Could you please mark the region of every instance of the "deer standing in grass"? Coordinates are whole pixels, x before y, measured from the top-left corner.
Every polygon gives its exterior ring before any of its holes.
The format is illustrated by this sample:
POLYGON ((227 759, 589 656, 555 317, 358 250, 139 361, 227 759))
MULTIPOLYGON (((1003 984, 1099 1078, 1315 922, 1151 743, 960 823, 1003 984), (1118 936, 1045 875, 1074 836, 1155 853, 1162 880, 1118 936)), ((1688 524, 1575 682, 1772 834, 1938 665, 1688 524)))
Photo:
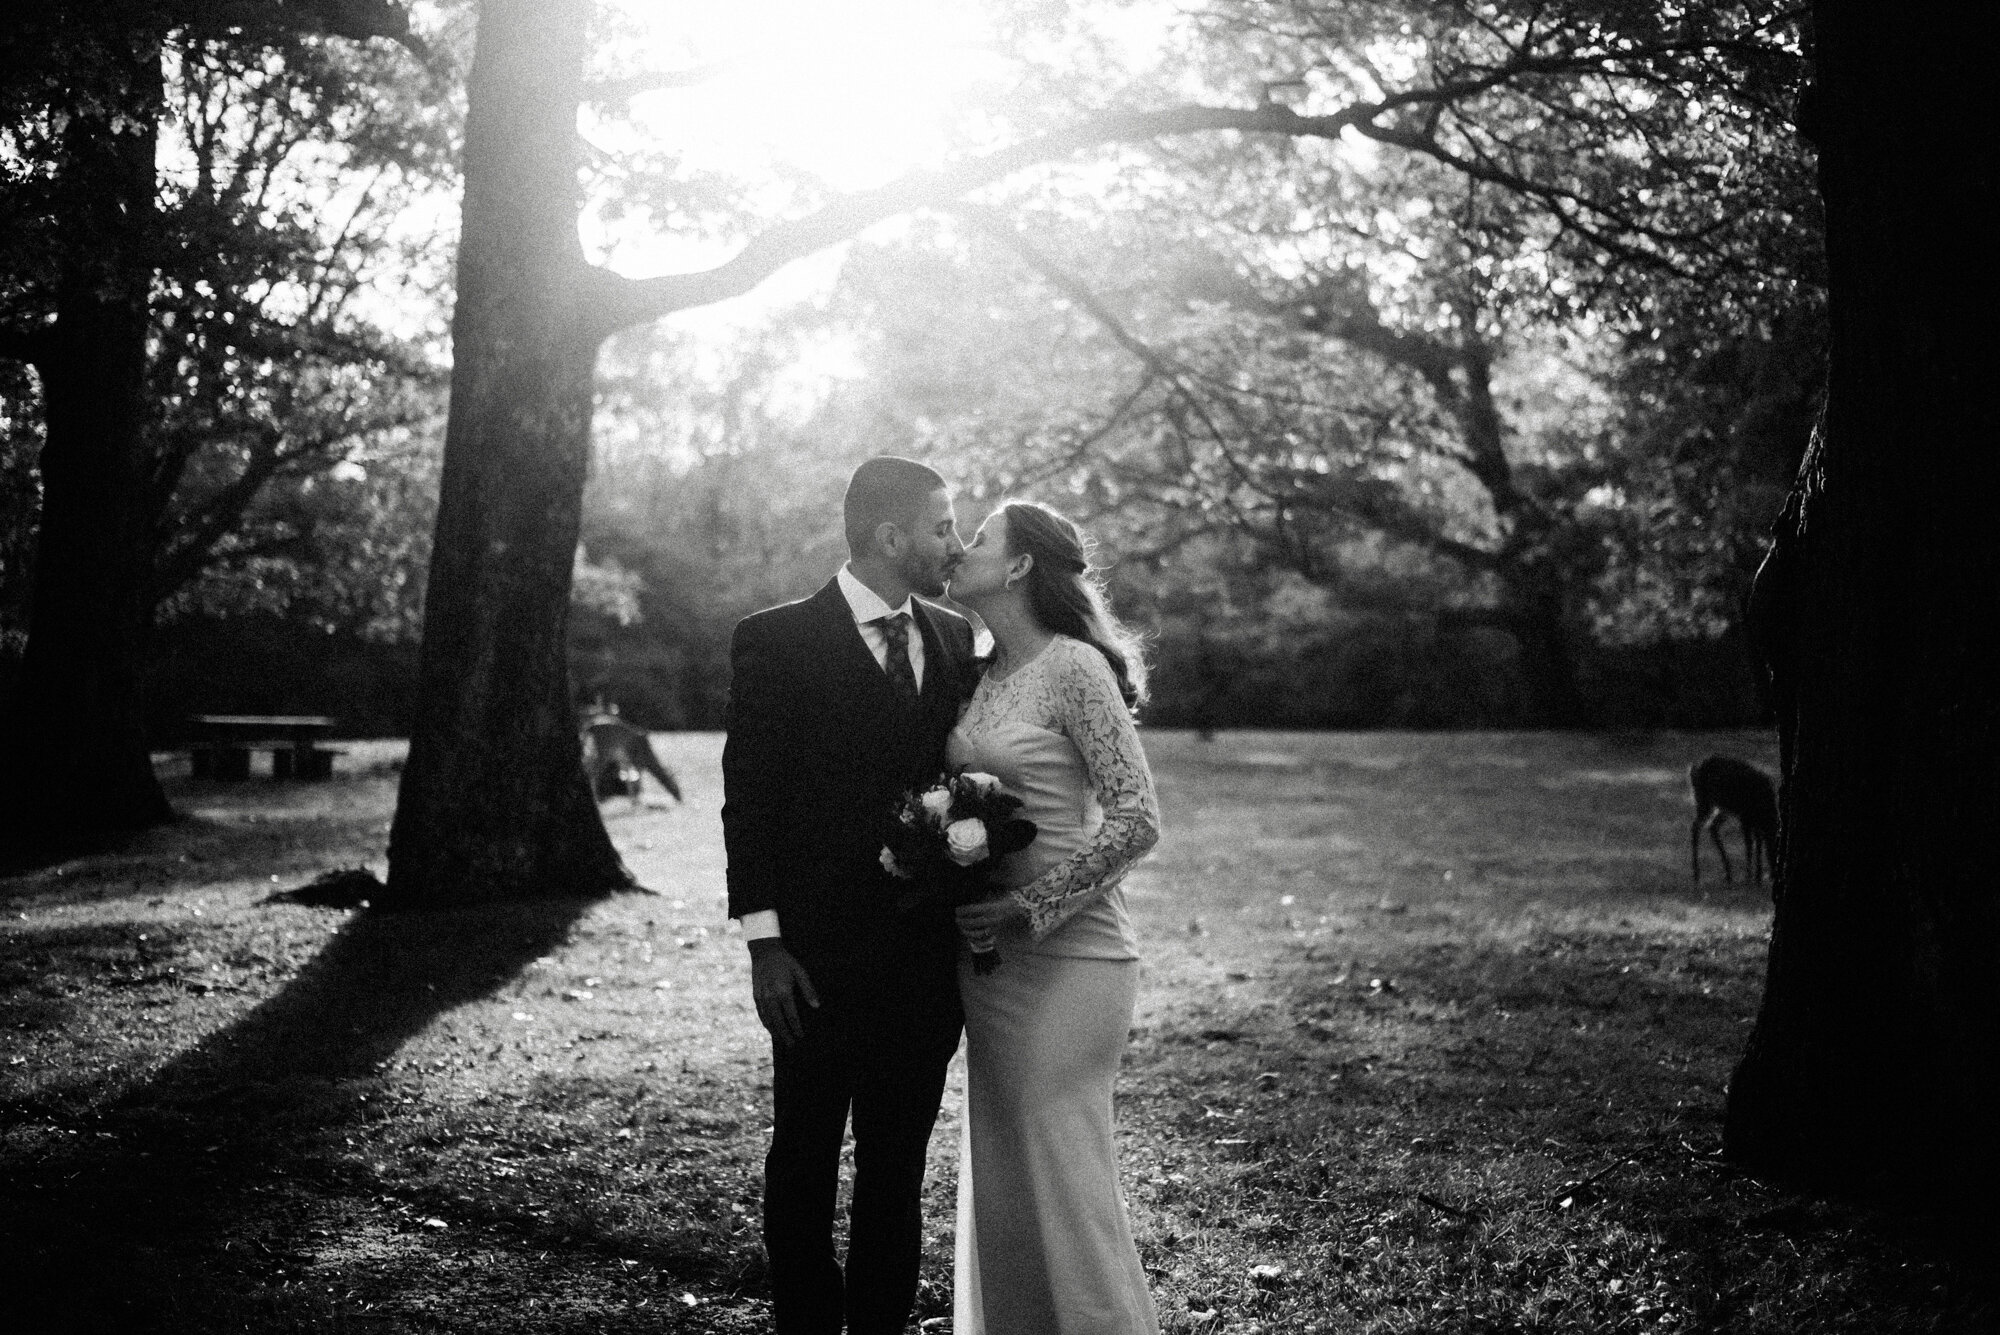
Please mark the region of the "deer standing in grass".
POLYGON ((624 792, 636 808, 640 804, 642 773, 650 773, 677 802, 683 797, 674 775, 663 764, 652 749, 648 733, 611 713, 599 713, 589 716, 581 726, 582 759, 594 795, 600 802, 612 792, 624 792))
POLYGON ((1724 814, 1736 817, 1743 834, 1748 879, 1761 880, 1760 869, 1770 867, 1778 821, 1776 792, 1770 779, 1758 768, 1732 757, 1716 754, 1695 763, 1688 772, 1696 811, 1691 828, 1691 852, 1694 882, 1700 884, 1700 837, 1705 827, 1722 859, 1726 882, 1734 881, 1731 866, 1718 826, 1724 814))

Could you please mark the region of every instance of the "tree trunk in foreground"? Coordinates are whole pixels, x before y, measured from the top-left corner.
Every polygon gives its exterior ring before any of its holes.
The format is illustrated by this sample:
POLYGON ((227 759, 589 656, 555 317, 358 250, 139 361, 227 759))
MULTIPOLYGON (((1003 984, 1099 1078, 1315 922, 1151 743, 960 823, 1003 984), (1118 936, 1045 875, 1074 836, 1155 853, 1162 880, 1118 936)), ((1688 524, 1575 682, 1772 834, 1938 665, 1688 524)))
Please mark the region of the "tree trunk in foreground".
POLYGON ((589 273, 578 242, 575 115, 579 100, 587 6, 572 0, 491 0, 482 9, 464 150, 465 194, 453 330, 454 365, 440 505, 426 602, 417 714, 391 835, 388 905, 459 903, 543 894, 595 894, 630 885, 585 780, 565 654, 569 596, 587 462, 598 333, 591 322, 589 273))
POLYGON ((60 850, 103 834, 155 825, 172 815, 151 764, 141 718, 140 666, 152 616, 151 563, 158 517, 145 450, 147 342, 155 215, 154 157, 162 91, 157 35, 117 32, 96 45, 75 76, 97 95, 80 101, 65 138, 60 184, 69 206, 55 323, 35 337, 32 358, 43 384, 46 436, 41 458, 43 492, 29 636, 16 691, 0 723, 0 820, 11 845, 60 850))
POLYGON ((1889 13, 1855 0, 1816 3, 1816 86, 1806 122, 1818 145, 1827 224, 1833 342, 1827 407, 1753 595, 1753 626, 1772 669, 1784 777, 1769 974, 1761 1013, 1728 1093, 1727 1153, 1759 1173, 1847 1193, 1964 1204, 1997 1184, 1992 1089, 2000 1086, 2000 938, 1992 837, 2000 827, 2000 707, 1987 635, 2000 604, 2000 553, 1991 518, 2000 470, 1993 417, 1995 142, 1984 106, 1988 46, 1938 0, 1889 13))

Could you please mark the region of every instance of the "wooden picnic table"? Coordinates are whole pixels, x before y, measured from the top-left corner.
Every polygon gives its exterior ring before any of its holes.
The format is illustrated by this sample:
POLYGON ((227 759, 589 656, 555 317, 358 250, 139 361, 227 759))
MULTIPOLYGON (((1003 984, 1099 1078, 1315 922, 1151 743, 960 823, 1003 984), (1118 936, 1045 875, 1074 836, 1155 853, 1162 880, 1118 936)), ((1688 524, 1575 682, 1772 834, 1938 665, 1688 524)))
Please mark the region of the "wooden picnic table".
POLYGON ((188 719, 198 733, 191 750, 193 777, 232 780, 248 779, 252 752, 263 750, 271 752, 273 778, 319 780, 331 777, 333 758, 342 751, 317 744, 332 729, 335 719, 321 716, 263 715, 193 715, 188 719))

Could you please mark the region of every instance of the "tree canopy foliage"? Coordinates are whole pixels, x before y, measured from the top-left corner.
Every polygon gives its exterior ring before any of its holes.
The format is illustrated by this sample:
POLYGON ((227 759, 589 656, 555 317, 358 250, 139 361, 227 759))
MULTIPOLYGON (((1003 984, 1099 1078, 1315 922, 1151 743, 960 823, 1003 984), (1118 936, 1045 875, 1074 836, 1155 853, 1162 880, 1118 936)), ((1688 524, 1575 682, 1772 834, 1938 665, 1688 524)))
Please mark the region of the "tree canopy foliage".
MULTIPOLYGON (((708 719, 716 625, 779 587, 754 575, 757 529, 737 490, 864 447, 930 451, 984 491, 1037 486, 1085 513, 1131 558, 1123 579, 1165 627, 1160 653, 1229 662, 1366 625, 1417 659, 1458 656, 1447 683, 1503 668, 1526 689, 1501 711, 1512 720, 1585 718, 1596 649, 1726 633, 1812 396, 1819 353, 1817 211, 1791 117, 1803 70, 1798 15, 1774 4, 1216 2, 1193 9, 1143 58, 1101 7, 994 6, 993 47, 1016 71, 1008 95, 967 116, 960 151, 943 165, 844 196, 804 178, 707 170, 623 122, 630 97, 707 78, 701 64, 653 68, 612 10, 595 14, 574 96, 581 117, 573 196, 598 234, 653 228, 735 249, 720 265, 652 278, 585 264, 573 274, 594 336, 745 291, 792 260, 911 209, 946 209, 854 252, 828 313, 865 376, 775 412, 755 395, 796 392, 777 363, 726 392, 712 356, 678 368, 668 396, 738 395, 716 411, 722 445, 690 459, 616 446, 592 495, 578 617, 599 668, 622 654, 674 658, 652 638, 670 624, 691 627, 679 717, 708 719), (1174 587, 1234 589, 1233 613, 1209 624, 1174 587), (660 502, 640 532, 621 482, 660 502)), ((415 624, 439 395, 439 328, 406 320, 450 292, 434 230, 438 186, 453 174, 473 13, 426 9, 420 34, 395 4, 187 5, 177 7, 56 6, 10 35, 4 54, 9 283, 0 298, 0 349, 34 360, 89 253, 142 276, 147 336, 135 512, 147 564, 130 601, 174 615, 256 607, 382 634, 415 624), (97 197, 68 128, 93 118, 157 144, 130 246, 81 245, 97 197)), ((11 383, 9 474, 38 485, 45 374, 11 383)), ((1 611, 22 608, 30 507, 15 507, 1 611)), ((824 552, 823 530, 789 549, 824 552)))
POLYGON ((1809 420, 1820 362, 1817 210, 1790 114, 1804 75, 1795 16, 1774 7, 1628 12, 1625 8, 1254 4, 1206 7, 1154 74, 1154 85, 1217 99, 1248 94, 1308 127, 1411 82, 1454 94, 1342 125, 1338 137, 1222 134, 1154 146, 1147 160, 1121 164, 1112 212, 1056 188, 973 211, 852 279, 896 286, 859 302, 924 330, 965 328, 951 309, 1008 310, 959 349, 987 348, 982 384, 932 385, 958 399, 917 413, 945 448, 971 448, 1000 486, 1064 484, 1140 551, 1184 550, 1193 535, 1230 531, 1270 562, 1329 588, 1353 610, 1392 603, 1502 630, 1527 654, 1541 721, 1582 721, 1578 643, 1709 636, 1729 627, 1809 420), (995 353, 1018 356, 1025 372, 1003 387, 989 365, 995 353), (1026 278, 1050 309, 1039 321, 1018 301, 1026 278), (1368 560, 1362 548, 1401 551, 1396 561, 1368 560), (980 250, 1012 252, 1011 272, 980 250), (918 244, 944 259, 912 262, 918 244))
MULTIPOLYGON (((410 337, 389 327, 429 304, 396 305, 395 292, 439 293, 448 278, 434 258, 437 235, 416 210, 451 174, 451 109, 426 104, 432 87, 402 54, 291 31, 212 30, 189 25, 160 35, 153 220, 140 244, 149 278, 144 503, 156 519, 148 599, 166 604, 205 575, 251 591, 274 558, 332 556, 315 550, 312 490, 338 468, 391 458, 389 442, 442 413, 435 335, 410 337)), ((86 89, 57 75, 106 36, 79 27, 56 31, 12 89, 6 131, 10 174, 0 229, 8 279, 0 314, 11 350, 30 365, 54 326, 65 255, 78 244, 68 193, 91 186, 70 178, 60 140, 85 112, 86 89)), ((38 405, 20 381, 10 422, 18 446, 38 405)))
MULTIPOLYGON (((1298 635, 1305 606, 1323 637, 1355 635, 1357 618, 1431 662, 1460 658, 1437 693, 1511 721, 1705 721, 1743 717, 1751 678, 1738 627, 1742 595, 1811 420, 1823 358, 1817 203, 1791 117, 1804 75, 1797 16, 1775 6, 1633 11, 1624 6, 1252 5, 1199 9, 1141 78, 1086 37, 1087 11, 1019 16, 1008 40, 1043 60, 1011 103, 1031 131, 1086 106, 1255 104, 1223 130, 1116 147, 1080 190, 1074 165, 1041 167, 852 253, 828 317, 850 343, 858 366, 812 428, 836 452, 858 418, 878 441, 913 441, 986 494, 1023 489, 1051 495, 1106 531, 1136 598, 1144 587, 1261 588, 1243 615, 1162 635, 1160 653, 1201 663, 1232 639, 1231 663, 1272 653, 1264 617, 1298 635), (1612 659, 1675 654, 1722 637, 1737 686, 1635 706, 1604 676, 1612 659), (1515 693, 1464 690, 1482 672, 1511 679, 1515 693)), ((1318 720, 1463 719, 1407 703, 1402 714, 1334 708, 1318 720)))
POLYGON ((18 474, 38 491, 33 560, 7 569, 9 583, 28 576, 27 637, 1 726, 0 799, 20 829, 40 839, 145 824, 167 813, 146 754, 139 698, 148 634, 161 603, 216 567, 254 581, 254 562, 310 553, 312 508, 275 499, 346 461, 348 452, 427 413, 422 387, 437 378, 422 350, 390 335, 373 309, 383 270, 421 283, 423 239, 402 232, 408 207, 448 164, 450 115, 435 115, 414 75, 339 37, 411 36, 401 9, 367 1, 336 4, 48 5, 9 25, 0 52, 0 254, 0 355, 32 367, 35 398, 6 412, 18 474))

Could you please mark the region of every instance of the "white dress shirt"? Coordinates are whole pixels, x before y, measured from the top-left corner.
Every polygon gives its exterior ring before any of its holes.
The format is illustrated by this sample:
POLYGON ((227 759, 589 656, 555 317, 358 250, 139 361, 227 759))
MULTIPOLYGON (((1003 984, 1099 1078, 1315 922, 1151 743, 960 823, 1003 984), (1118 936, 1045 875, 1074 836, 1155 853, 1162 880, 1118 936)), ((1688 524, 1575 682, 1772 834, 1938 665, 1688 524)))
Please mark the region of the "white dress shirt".
MULTIPOLYGON (((875 621, 898 613, 909 618, 907 641, 910 662, 917 687, 921 690, 925 667, 925 653, 922 635, 915 624, 912 598, 907 595, 900 606, 892 608, 852 572, 850 565, 843 565, 835 580, 847 602, 858 632, 879 666, 886 672, 889 648, 885 629, 875 621)), ((760 910, 743 915, 739 923, 746 941, 781 935, 777 910, 760 910)))
POLYGON ((835 579, 846 599, 864 643, 868 646, 878 665, 887 670, 888 643, 885 628, 876 623, 879 619, 898 614, 908 617, 908 653, 917 686, 921 691, 925 664, 923 639, 914 621, 913 598, 907 595, 899 607, 892 608, 877 594, 852 573, 851 566, 844 565, 835 579))

